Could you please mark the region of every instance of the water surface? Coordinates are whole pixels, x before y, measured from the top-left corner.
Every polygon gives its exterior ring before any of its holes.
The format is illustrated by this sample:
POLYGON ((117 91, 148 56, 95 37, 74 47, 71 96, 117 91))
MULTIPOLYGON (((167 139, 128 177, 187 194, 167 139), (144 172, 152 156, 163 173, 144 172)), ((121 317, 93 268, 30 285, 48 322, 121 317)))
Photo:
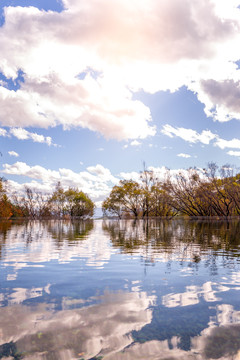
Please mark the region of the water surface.
POLYGON ((228 359, 240 359, 240 222, 234 221, 228 222, 179 220, 168 221, 92 221, 80 222, 62 221, 0 222, 0 359, 36 359, 59 360, 63 359, 122 360, 228 359))

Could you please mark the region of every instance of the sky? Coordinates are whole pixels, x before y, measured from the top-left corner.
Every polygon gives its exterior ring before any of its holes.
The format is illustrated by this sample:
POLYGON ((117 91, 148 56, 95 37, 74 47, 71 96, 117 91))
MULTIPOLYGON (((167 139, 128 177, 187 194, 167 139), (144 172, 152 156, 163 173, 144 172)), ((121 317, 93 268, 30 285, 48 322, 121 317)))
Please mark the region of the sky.
POLYGON ((99 206, 120 179, 136 179, 144 164, 162 175, 167 167, 173 172, 191 167, 203 168, 212 161, 220 165, 228 164, 240 167, 240 0, 130 0, 0 0, 0 123, 0 175, 6 177, 10 191, 22 192, 25 185, 45 193, 51 192, 59 180, 64 188, 77 187, 87 193, 99 206))

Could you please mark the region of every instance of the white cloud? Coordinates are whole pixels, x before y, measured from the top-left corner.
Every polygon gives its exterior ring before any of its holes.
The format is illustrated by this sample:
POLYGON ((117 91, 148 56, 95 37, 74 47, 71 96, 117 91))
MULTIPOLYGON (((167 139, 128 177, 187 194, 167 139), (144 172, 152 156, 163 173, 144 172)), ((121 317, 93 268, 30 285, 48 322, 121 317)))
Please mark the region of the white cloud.
POLYGON ((201 1, 181 0, 164 1, 150 0, 116 0, 112 3, 106 0, 90 1, 65 0, 66 9, 60 13, 42 11, 32 7, 5 7, 5 24, 0 29, 0 46, 1 50, 0 69, 8 77, 16 78, 18 69, 23 69, 25 81, 16 93, 0 85, 0 121, 4 126, 23 127, 33 126, 45 128, 62 124, 64 128, 81 127, 96 131, 108 138, 122 139, 142 139, 150 135, 155 135, 156 130, 151 124, 151 115, 148 107, 141 102, 133 99, 132 91, 142 90, 152 93, 162 90, 174 91, 185 85, 197 94, 206 107, 206 113, 220 119, 220 112, 229 112, 240 119, 238 105, 225 98, 217 116, 212 109, 218 105, 223 91, 221 87, 213 91, 210 81, 223 82, 234 80, 231 91, 237 96, 239 75, 234 62, 240 58, 239 41, 240 18, 237 1, 205 0, 201 1), (86 72, 86 77, 79 79, 78 74, 86 72))
POLYGON ((29 139, 29 132, 26 130, 22 128, 12 128, 10 131, 10 133, 18 139, 20 140, 24 140, 29 139))
POLYGON ((29 139, 35 142, 41 143, 45 143, 50 146, 52 145, 55 146, 59 146, 55 144, 53 144, 52 139, 50 136, 44 136, 36 133, 30 132, 27 130, 23 128, 18 128, 20 127, 16 128, 10 128, 8 132, 6 129, 0 128, 0 136, 7 137, 9 137, 13 136, 20 140, 29 140, 29 139))
POLYGON ((212 79, 202 80, 199 87, 198 92, 198 96, 199 100, 205 104, 205 110, 206 114, 221 122, 225 122, 235 118, 236 119, 240 120, 240 107, 239 103, 240 91, 240 71, 236 71, 233 75, 234 79, 228 79, 218 80, 212 79))
POLYGON ((3 164, 4 171, 1 171, 5 174, 28 177, 30 181, 23 184, 18 184, 16 181, 10 180, 8 182, 10 189, 19 192, 23 191, 25 185, 29 186, 30 188, 49 193, 53 191, 57 182, 60 181, 64 188, 73 187, 77 187, 86 193, 95 201, 101 201, 108 195, 111 190, 112 186, 118 183, 120 179, 113 176, 109 169, 105 168, 99 164, 87 168, 87 171, 82 171, 78 173, 75 172, 70 169, 61 168, 57 171, 51 170, 38 165, 30 166, 23 162, 17 162, 14 164, 3 164))
POLYGON ((8 151, 8 153, 10 156, 19 157, 19 154, 17 152, 13 151, 8 151))
POLYGON ((176 155, 179 157, 187 158, 191 158, 191 155, 183 153, 180 153, 176 155))
MULTIPOLYGON (((140 172, 122 172, 115 176, 111 174, 110 170, 99 164, 87 168, 86 171, 82 171, 78 173, 71 170, 72 169, 61 168, 57 171, 48 169, 38 165, 30 166, 23 162, 17 162, 13 164, 3 164, 3 168, 2 173, 9 175, 29 177, 29 181, 22 183, 17 182, 14 180, 8 180, 8 190, 10 195, 12 192, 22 193, 26 186, 34 190, 40 191, 44 193, 52 193, 58 181, 60 181, 65 190, 69 187, 77 188, 88 194, 95 203, 99 205, 107 197, 111 191, 113 186, 118 184, 121 179, 130 180, 141 182, 140 176, 140 172)), ((184 169, 180 169, 170 170, 163 166, 161 167, 157 167, 149 166, 148 170, 153 171, 155 175, 159 180, 163 180, 170 175, 174 178, 180 173, 189 176, 188 170, 184 169)), ((201 177, 202 169, 199 168, 198 170, 201 177)))
POLYGON ((1 128, 0 129, 0 136, 6 137, 7 135, 8 137, 8 134, 6 130, 1 128))
POLYGON ((50 146, 53 145, 52 142, 52 138, 48 136, 46 137, 42 136, 44 135, 38 135, 40 134, 30 132, 25 129, 21 128, 11 128, 9 132, 10 132, 10 134, 20 140, 26 140, 30 139, 34 141, 35 142, 41 143, 45 143, 50 146))
MULTIPOLYGON (((204 130, 200 133, 192 129, 180 128, 178 127, 176 128, 170 125, 166 124, 161 131, 163 134, 172 138, 176 136, 190 143, 195 143, 199 142, 203 144, 208 144, 212 141, 213 145, 220 148, 220 149, 231 148, 240 149, 240 139, 234 138, 230 140, 226 140, 213 133, 209 130, 204 130)), ((178 156, 186 157, 190 157, 190 155, 186 156, 182 156, 188 154, 178 154, 178 156)))
POLYGON ((173 126, 166 124, 161 131, 163 134, 173 138, 174 136, 179 137, 186 141, 191 143, 195 143, 200 142, 204 144, 209 144, 212 140, 217 138, 217 135, 213 133, 209 130, 204 130, 200 133, 194 130, 180 127, 174 128, 173 126))
POLYGON ((233 156, 240 157, 240 151, 228 151, 227 154, 233 156))
POLYGON ((110 170, 106 168, 99 164, 95 165, 97 166, 91 166, 87 168, 88 172, 96 176, 101 180, 108 182, 109 181, 115 184, 119 182, 119 179, 118 179, 111 175, 111 174, 110 170))
POLYGON ((214 145, 217 146, 222 149, 229 148, 233 148, 240 149, 240 139, 236 139, 236 138, 229 140, 225 140, 220 138, 218 139, 217 140, 214 145))
MULTIPOLYGON (((148 169, 146 170, 153 171, 154 175, 157 179, 161 181, 165 180, 170 175, 173 179, 180 173, 188 177, 189 173, 187 169, 180 169, 182 168, 176 169, 169 169, 165 166, 159 167, 150 166, 146 168, 148 169)), ((132 171, 134 172, 122 172, 118 174, 118 178, 119 177, 123 179, 130 180, 141 182, 140 173, 141 172, 136 172, 132 171)), ((199 168, 195 170, 198 171, 200 176, 202 176, 202 170, 203 169, 199 168)))
POLYGON ((141 144, 142 143, 136 140, 134 140, 129 144, 132 146, 140 146, 141 144))
POLYGON ((118 176, 123 179, 127 180, 140 181, 140 173, 138 172, 132 171, 134 172, 121 172, 118 176))

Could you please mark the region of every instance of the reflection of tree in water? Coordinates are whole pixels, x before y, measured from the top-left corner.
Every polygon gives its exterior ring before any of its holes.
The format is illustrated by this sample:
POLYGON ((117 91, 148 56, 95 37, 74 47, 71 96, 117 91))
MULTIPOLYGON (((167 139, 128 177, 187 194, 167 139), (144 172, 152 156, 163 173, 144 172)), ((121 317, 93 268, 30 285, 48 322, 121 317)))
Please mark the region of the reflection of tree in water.
POLYGON ((0 222, 0 259, 1 259, 3 255, 3 251, 6 243, 7 235, 8 231, 11 226, 11 222, 9 221, 3 221, 5 222, 0 222))
POLYGON ((28 222, 24 220, 24 221, 19 220, 15 220, 15 221, 10 220, 8 221, 0 221, 0 260, 3 256, 3 252, 6 245, 8 241, 8 235, 10 232, 10 231, 14 229, 13 233, 13 237, 16 237, 20 230, 26 228, 28 222))
POLYGON ((61 247, 62 243, 67 240, 69 245, 74 244, 76 240, 80 240, 84 239, 88 236, 94 225, 93 220, 73 220, 75 221, 67 220, 66 221, 60 220, 51 220, 47 221, 29 220, 18 220, 16 221, 0 221, 0 259, 4 258, 3 257, 4 249, 12 242, 16 242, 18 241, 26 247, 29 247, 32 242, 44 241, 50 238, 55 240, 56 244, 61 247))
MULTIPOLYGON (((240 233, 240 221, 234 221, 229 222, 221 221, 196 221, 180 219, 169 221, 163 221, 151 220, 148 222, 140 221, 136 222, 120 221, 106 221, 103 225, 103 230, 109 233, 113 246, 121 249, 122 252, 131 254, 142 253, 146 258, 152 261, 157 261, 163 257, 167 260, 167 266, 171 266, 172 261, 177 261, 181 264, 187 263, 188 267, 198 267, 200 262, 204 260, 204 267, 208 267, 210 275, 216 275, 219 267, 229 267, 239 269, 238 263, 240 239, 238 234, 240 233)), ((214 311, 209 306, 207 302, 198 301, 197 309, 194 305, 170 307, 162 306, 153 307, 153 317, 152 322, 144 327, 139 331, 134 331, 132 334, 136 342, 144 343, 151 341, 163 341, 167 339, 171 348, 171 340, 174 336, 178 338, 178 347, 183 350, 188 351, 191 349, 191 339, 196 336, 200 335, 208 325, 210 317, 214 315, 214 311)), ((216 349, 214 345, 214 340, 210 337, 204 351, 206 358, 219 358, 218 353, 222 356, 231 355, 235 354, 240 347, 238 341, 230 352, 231 346, 227 346, 226 352, 224 345, 220 348, 216 349)), ((219 337, 218 341, 224 344, 226 332, 223 327, 223 330, 219 332, 215 330, 219 337)), ((235 327, 233 330, 239 333, 239 329, 235 327)), ((230 336, 225 339, 230 344, 230 336)), ((192 290, 197 293, 198 289, 192 290)))
POLYGON ((55 221, 51 221, 47 222, 47 229, 49 233, 51 233, 53 239, 57 240, 57 243, 60 245, 64 240, 68 240, 70 242, 72 241, 85 239, 89 234, 89 233, 93 228, 94 225, 93 220, 59 220, 55 221))
POLYGON ((229 258, 239 257, 239 252, 236 252, 240 243, 240 239, 238 235, 240 232, 240 221, 234 221, 229 222, 223 221, 195 221, 179 219, 169 221, 165 220, 134 221, 128 220, 114 221, 109 220, 103 222, 103 230, 109 234, 114 247, 120 248, 123 253, 133 254, 139 251, 143 252, 146 261, 154 262, 160 256, 164 255, 167 260, 189 261, 191 266, 196 266, 204 258, 207 266, 209 266, 212 274, 216 274, 217 269, 216 258, 221 256, 223 266, 228 266, 229 258))

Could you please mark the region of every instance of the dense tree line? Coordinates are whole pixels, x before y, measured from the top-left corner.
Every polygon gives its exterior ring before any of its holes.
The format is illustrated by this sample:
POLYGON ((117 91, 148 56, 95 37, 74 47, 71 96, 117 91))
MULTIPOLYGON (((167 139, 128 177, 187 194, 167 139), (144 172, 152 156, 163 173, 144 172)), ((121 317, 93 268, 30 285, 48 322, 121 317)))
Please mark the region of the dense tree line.
POLYGON ((110 194, 103 203, 102 207, 104 215, 109 216, 116 216, 119 218, 125 218, 172 217, 176 215, 182 215, 194 217, 210 217, 214 216, 221 217, 240 216, 240 174, 235 172, 231 166, 227 165, 219 167, 214 163, 209 163, 206 169, 199 169, 191 168, 174 176, 170 176, 170 171, 166 171, 164 180, 159 180, 154 172, 145 169, 141 172, 140 181, 126 180, 120 181, 119 185, 114 186, 110 194))
POLYGON ((85 218, 93 216, 95 206, 92 200, 83 192, 75 188, 70 187, 65 191, 59 182, 52 194, 46 194, 33 190, 29 187, 25 187, 25 191, 23 195, 12 194, 8 197, 7 194, 5 184, 5 180, 1 178, 0 181, 0 218, 12 218, 25 217, 34 219, 43 218, 56 218, 60 219, 65 218, 85 218))

